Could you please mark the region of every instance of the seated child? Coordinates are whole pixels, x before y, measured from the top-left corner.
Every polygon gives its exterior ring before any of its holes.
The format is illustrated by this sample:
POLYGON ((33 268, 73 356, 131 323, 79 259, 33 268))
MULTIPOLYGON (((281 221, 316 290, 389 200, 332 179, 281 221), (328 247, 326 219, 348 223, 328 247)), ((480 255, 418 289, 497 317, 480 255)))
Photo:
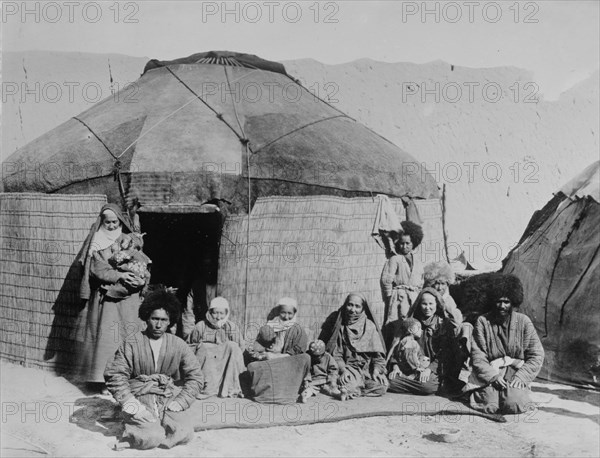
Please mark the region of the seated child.
POLYGON ((310 397, 320 392, 330 396, 339 397, 341 393, 337 386, 338 374, 338 366, 335 360, 326 350, 325 343, 321 340, 317 340, 309 344, 308 352, 311 357, 311 370, 312 380, 310 384, 307 388, 307 397, 310 397))
POLYGON ((419 378, 419 376, 422 372, 429 371, 430 359, 424 355, 417 340, 421 337, 422 333, 421 323, 417 319, 411 318, 405 318, 401 324, 401 332, 400 337, 395 338, 388 356, 388 362, 390 367, 389 378, 392 379, 396 377, 401 376, 414 380, 419 378))
POLYGON ((275 332, 272 327, 265 325, 260 328, 260 329, 255 342, 248 350, 249 355, 253 361, 262 361, 288 356, 288 354, 282 354, 283 342, 278 340, 275 332))
MULTIPOLYGON (((150 273, 148 268, 151 263, 151 259, 142 252, 143 242, 142 235, 132 234, 124 234, 110 247, 112 254, 108 260, 109 264, 116 269, 122 272, 130 272, 140 278, 140 286, 146 284, 150 277, 150 273)), ((106 296, 113 298, 123 298, 135 292, 135 288, 126 285, 119 282, 106 287, 106 296)))

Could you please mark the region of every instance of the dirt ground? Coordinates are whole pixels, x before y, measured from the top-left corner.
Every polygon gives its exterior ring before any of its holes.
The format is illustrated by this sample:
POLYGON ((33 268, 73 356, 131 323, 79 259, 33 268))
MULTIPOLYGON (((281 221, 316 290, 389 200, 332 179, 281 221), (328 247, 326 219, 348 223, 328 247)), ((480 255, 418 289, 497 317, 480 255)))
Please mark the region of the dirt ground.
POLYGON ((227 429, 199 432, 191 443, 171 450, 158 449, 149 451, 126 450, 118 452, 111 450, 117 427, 112 428, 98 422, 84 425, 70 421, 81 407, 74 402, 86 395, 78 387, 49 372, 1 362, 2 412, 2 456, 71 456, 75 457, 98 456, 120 457, 131 456, 159 457, 168 456, 395 456, 598 456, 600 452, 600 393, 561 385, 539 382, 534 385, 534 400, 540 408, 520 416, 509 416, 506 423, 497 423, 475 416, 446 417, 421 415, 347 420, 336 423, 276 427, 261 429, 227 429), (434 434, 444 428, 456 428, 461 431, 459 440, 452 444, 436 442, 434 434))

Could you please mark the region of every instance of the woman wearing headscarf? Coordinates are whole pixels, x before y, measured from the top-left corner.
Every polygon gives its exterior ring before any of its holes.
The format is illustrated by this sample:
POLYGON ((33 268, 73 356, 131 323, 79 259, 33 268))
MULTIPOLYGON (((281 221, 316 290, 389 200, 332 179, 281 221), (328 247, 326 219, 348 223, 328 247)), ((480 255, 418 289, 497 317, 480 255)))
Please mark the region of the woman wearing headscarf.
MULTIPOLYGON (((458 309, 447 309, 441 296, 436 289, 427 287, 422 290, 409 312, 409 316, 418 320, 422 328, 422 335, 417 340, 425 357, 429 358, 429 367, 419 372, 418 378, 412 379, 399 374, 390 379, 389 391, 397 393, 409 393, 423 395, 435 394, 439 388, 439 378, 445 374, 446 362, 450 359, 449 354, 452 350, 451 340, 457 337, 462 321, 462 316, 458 309)), ((391 350, 392 352, 397 342, 396 338, 391 350)))
POLYGON ((380 283, 384 305, 383 333, 388 346, 393 336, 395 327, 390 323, 406 317, 420 290, 423 286, 424 276, 423 265, 419 258, 414 252, 421 243, 424 236, 421 226, 411 221, 402 221, 401 226, 401 231, 395 245, 396 253, 388 259, 381 273, 380 283))
POLYGON ((245 369, 242 350, 242 335, 236 324, 229 320, 230 310, 228 301, 222 297, 216 297, 211 302, 205 319, 197 323, 190 335, 188 340, 201 366, 205 379, 204 385, 201 395, 207 397, 216 395, 220 397, 241 397, 241 389, 239 376, 245 369))
POLYGON ((138 317, 138 310, 142 301, 141 293, 149 278, 128 271, 120 270, 114 261, 116 255, 120 250, 122 244, 129 245, 134 234, 129 220, 116 204, 106 204, 102 208, 96 221, 92 227, 80 254, 79 261, 83 266, 83 276, 80 287, 80 298, 87 301, 87 311, 83 317, 83 343, 81 347, 80 366, 84 380, 89 383, 104 384, 103 374, 107 363, 114 355, 122 340, 142 329, 143 323, 138 317))
POLYGON ((341 308, 329 317, 323 326, 321 334, 319 338, 325 342, 327 350, 335 359, 339 368, 338 384, 341 392, 342 400, 365 395, 372 396, 381 396, 387 391, 387 383, 385 363, 385 349, 382 336, 374 320, 366 299, 361 294, 351 293, 346 298, 341 308))
MULTIPOLYGON (((471 357, 473 325, 467 322, 463 319, 457 338, 451 340, 452 350, 448 355, 450 359, 447 363, 447 372, 445 392, 448 394, 454 394, 458 395, 463 391, 467 390, 467 386, 472 370, 471 357)), ((445 305, 446 310, 454 310, 458 308, 456 303, 450 294, 449 286, 455 283, 455 275, 450 265, 444 261, 428 263, 424 268, 424 286, 433 288, 441 295, 445 305)))
POLYGON ((248 365, 248 370, 250 389, 250 395, 256 402, 286 404, 295 402, 299 399, 303 403, 309 395, 308 387, 311 380, 310 368, 311 364, 310 356, 305 353, 308 345, 308 338, 301 325, 296 322, 297 308, 296 299, 285 297, 278 301, 277 309, 277 316, 262 326, 252 347, 249 351, 249 355, 254 361, 248 365))

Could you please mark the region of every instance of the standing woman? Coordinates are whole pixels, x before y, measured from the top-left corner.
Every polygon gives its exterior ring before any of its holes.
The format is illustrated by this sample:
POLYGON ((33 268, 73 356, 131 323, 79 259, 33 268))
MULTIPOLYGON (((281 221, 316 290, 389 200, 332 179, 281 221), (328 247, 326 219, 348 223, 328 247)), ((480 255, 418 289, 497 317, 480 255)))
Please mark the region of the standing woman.
POLYGON ((200 364, 205 380, 201 394, 206 397, 216 395, 220 397, 241 397, 240 375, 245 369, 242 350, 242 335, 236 324, 229 320, 230 310, 228 301, 222 297, 216 297, 211 302, 204 320, 198 322, 188 338, 190 344, 200 364))
POLYGON ((141 330, 142 323, 138 316, 138 310, 142 301, 140 293, 148 280, 130 272, 120 271, 109 261, 122 242, 130 236, 126 233, 133 233, 132 227, 116 204, 105 204, 102 209, 85 242, 79 260, 83 267, 84 272, 80 288, 80 298, 88 301, 83 330, 83 343, 79 360, 83 381, 94 384, 99 388, 104 388, 104 372, 107 362, 112 359, 122 340, 141 330), (122 294, 110 294, 118 286, 122 294))
POLYGON ((381 396, 387 391, 387 385, 385 355, 385 349, 382 336, 374 320, 366 299, 361 294, 351 293, 346 298, 342 307, 328 318, 324 325, 319 338, 325 342, 327 350, 335 359, 339 368, 338 384, 342 395, 342 400, 365 395, 370 396, 381 396))
POLYGON ((422 329, 422 334, 418 341, 424 356, 429 358, 430 366, 419 373, 419 377, 414 380, 401 375, 396 375, 390 379, 389 392, 428 395, 436 393, 439 388, 439 377, 445 374, 447 363, 451 359, 448 353, 452 351, 452 340, 457 338, 462 321, 462 316, 459 310, 446 308, 443 299, 436 289, 427 287, 422 290, 408 314, 420 322, 422 329))
POLYGON ((420 244, 424 236, 421 226, 410 221, 401 222, 402 231, 395 245, 397 254, 390 257, 383 268, 380 281, 383 301, 385 305, 384 318, 384 326, 393 321, 405 318, 408 314, 410 308, 423 285, 424 277, 423 265, 414 251, 420 244))

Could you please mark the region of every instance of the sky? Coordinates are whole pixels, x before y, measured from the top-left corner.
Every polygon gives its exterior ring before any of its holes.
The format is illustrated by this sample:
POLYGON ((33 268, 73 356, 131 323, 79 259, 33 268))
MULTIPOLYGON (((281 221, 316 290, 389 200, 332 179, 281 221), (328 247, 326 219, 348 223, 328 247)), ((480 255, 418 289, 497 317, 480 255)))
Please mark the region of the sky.
POLYGON ((276 61, 311 58, 326 64, 340 64, 363 58, 386 62, 406 62, 423 63, 440 60, 459 66, 478 67, 514 66, 530 70, 546 99, 552 99, 598 69, 600 52, 599 12, 600 2, 596 1, 510 1, 320 1, 264 1, 236 2, 204 1, 40 2, 4 1, 2 15, 2 51, 44 50, 101 53, 114 53, 165 60, 211 50, 226 50, 251 53, 276 61))

